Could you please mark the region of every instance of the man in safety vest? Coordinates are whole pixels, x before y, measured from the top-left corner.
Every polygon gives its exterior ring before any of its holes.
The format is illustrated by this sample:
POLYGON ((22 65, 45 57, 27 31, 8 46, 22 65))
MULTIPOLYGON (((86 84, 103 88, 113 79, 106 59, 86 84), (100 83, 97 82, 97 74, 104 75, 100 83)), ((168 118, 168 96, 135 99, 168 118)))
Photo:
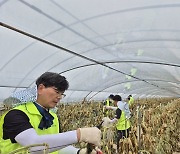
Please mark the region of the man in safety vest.
POLYGON ((107 108, 109 107, 107 106, 111 106, 113 103, 113 99, 114 95, 112 94, 110 95, 109 96, 106 100, 105 99, 103 106, 104 104, 103 108, 103 112, 104 116, 109 116, 109 112, 107 108))
MULTIPOLYGON (((97 127, 79 128, 75 130, 59 133, 59 122, 56 114, 50 110, 50 109, 55 107, 60 100, 65 96, 64 92, 69 88, 69 84, 65 77, 57 73, 49 72, 45 72, 36 80, 37 90, 37 97, 36 101, 30 101, 17 106, 6 113, 0 118, 0 154, 7 154, 18 149, 28 146, 36 144, 42 144, 44 143, 48 145, 48 152, 55 154, 86 154, 88 148, 79 149, 69 145, 79 142, 85 142, 90 143, 96 146, 100 146, 101 135, 101 131, 97 127)), ((36 147, 30 147, 30 153, 36 154, 41 153, 44 148, 41 146, 36 147)), ((92 150, 91 154, 96 154, 96 150, 92 150)))
POLYGON ((130 95, 127 97, 127 101, 128 103, 130 108, 132 106, 134 102, 134 97, 133 99, 132 95, 130 95))
MULTIPOLYGON (((126 102, 122 101, 122 99, 120 95, 116 95, 113 97, 114 103, 117 107, 116 106, 116 111, 115 118, 111 120, 112 119, 108 119, 110 118, 108 117, 103 118, 103 126, 107 126, 112 124, 115 123, 116 123, 117 135, 117 150, 119 150, 119 143, 120 139, 126 138, 129 137, 129 133, 131 125, 130 122, 131 112, 130 112, 128 104, 126 102)), ((115 107, 111 107, 111 108, 108 109, 113 109, 114 111, 115 107)))

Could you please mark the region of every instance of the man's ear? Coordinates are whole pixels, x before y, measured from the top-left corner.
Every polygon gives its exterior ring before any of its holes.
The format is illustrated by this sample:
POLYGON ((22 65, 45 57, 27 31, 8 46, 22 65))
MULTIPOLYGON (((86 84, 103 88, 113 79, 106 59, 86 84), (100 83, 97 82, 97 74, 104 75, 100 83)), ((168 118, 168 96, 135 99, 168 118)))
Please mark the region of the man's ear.
POLYGON ((38 94, 41 94, 42 92, 45 87, 43 84, 39 84, 39 85, 37 89, 38 94))

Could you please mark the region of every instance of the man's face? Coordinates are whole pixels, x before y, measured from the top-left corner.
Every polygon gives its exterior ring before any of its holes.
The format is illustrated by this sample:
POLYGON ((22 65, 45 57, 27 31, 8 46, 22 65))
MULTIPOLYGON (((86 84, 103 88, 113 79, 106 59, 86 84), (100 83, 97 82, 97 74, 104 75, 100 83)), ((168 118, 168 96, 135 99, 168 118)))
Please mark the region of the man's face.
POLYGON ((44 107, 49 109, 50 108, 54 108, 57 104, 63 97, 64 96, 63 92, 59 92, 56 87, 47 87, 47 88, 42 84, 40 84, 38 88, 38 95, 37 102, 44 107))

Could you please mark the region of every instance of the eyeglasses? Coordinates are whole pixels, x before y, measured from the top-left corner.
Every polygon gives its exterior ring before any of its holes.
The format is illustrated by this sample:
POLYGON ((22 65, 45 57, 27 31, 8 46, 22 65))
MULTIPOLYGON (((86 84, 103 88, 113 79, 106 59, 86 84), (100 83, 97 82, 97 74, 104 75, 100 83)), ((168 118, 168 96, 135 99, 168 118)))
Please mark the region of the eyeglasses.
POLYGON ((63 93, 61 94, 62 98, 66 97, 66 94, 63 93))
POLYGON ((62 99, 63 98, 67 95, 63 93, 59 91, 58 90, 58 89, 54 87, 52 87, 57 94, 61 95, 62 99))

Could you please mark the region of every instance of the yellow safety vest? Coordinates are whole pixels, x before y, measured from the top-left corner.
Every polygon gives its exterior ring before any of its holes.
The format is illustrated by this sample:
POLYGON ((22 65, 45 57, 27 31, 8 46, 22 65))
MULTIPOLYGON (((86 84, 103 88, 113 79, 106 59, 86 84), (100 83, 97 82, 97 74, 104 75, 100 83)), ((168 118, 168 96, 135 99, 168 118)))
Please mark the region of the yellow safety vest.
POLYGON ((125 113, 126 112, 122 111, 120 119, 118 119, 118 123, 117 121, 116 126, 117 130, 125 130, 129 128, 130 128, 130 120, 126 119, 125 114, 125 113))
MULTIPOLYGON (((20 105, 19 106, 14 108, 22 111, 29 117, 30 121, 31 124, 36 131, 37 134, 40 135, 51 134, 55 134, 59 133, 59 124, 58 119, 56 114, 50 111, 50 114, 54 117, 53 124, 51 127, 42 130, 38 128, 40 122, 42 118, 42 116, 39 112, 36 107, 33 103, 34 102, 28 102, 28 103, 20 105)), ((3 128, 4 118, 5 116, 8 112, 1 117, 0 122, 0 154, 8 154, 8 153, 13 151, 17 149, 23 147, 20 144, 16 143, 12 143, 10 139, 3 140, 3 128)), ((58 150, 57 152, 52 152, 52 154, 58 154, 58 150)))
POLYGON ((134 98, 132 97, 130 97, 130 99, 128 103, 130 107, 134 102, 134 98))
MULTIPOLYGON (((108 116, 109 112, 108 110, 103 107, 103 113, 106 115, 104 116, 108 116)), ((110 106, 110 100, 108 99, 107 98, 105 102, 106 104, 104 105, 109 106, 110 106)))

